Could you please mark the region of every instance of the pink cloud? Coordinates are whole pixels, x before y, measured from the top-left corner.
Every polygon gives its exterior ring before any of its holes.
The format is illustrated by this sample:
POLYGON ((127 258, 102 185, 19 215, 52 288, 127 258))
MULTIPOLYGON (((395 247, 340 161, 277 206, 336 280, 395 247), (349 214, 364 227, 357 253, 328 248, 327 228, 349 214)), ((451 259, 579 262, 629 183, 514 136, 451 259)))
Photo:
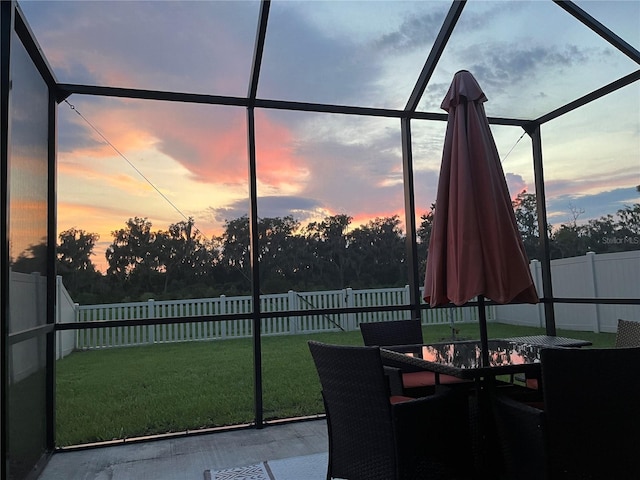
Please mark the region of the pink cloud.
MULTIPOLYGON (((248 152, 245 108, 238 108, 151 102, 119 101, 113 107, 97 109, 89 108, 87 115, 99 131, 124 155, 134 150, 152 147, 171 157, 189 171, 195 181, 216 184, 246 184, 248 180, 248 152)), ((264 112, 258 111, 256 115, 256 150, 260 182, 274 187, 299 183, 308 173, 304 160, 293 152, 294 136, 288 127, 274 120, 264 112)), ((113 148, 104 144, 75 150, 73 156, 113 157, 116 153, 113 148)), ((97 141, 103 141, 94 133, 97 141)))
POLYGON ((505 177, 510 195, 513 201, 515 200, 518 194, 524 190, 528 190, 528 184, 521 175, 514 173, 506 172, 505 177))

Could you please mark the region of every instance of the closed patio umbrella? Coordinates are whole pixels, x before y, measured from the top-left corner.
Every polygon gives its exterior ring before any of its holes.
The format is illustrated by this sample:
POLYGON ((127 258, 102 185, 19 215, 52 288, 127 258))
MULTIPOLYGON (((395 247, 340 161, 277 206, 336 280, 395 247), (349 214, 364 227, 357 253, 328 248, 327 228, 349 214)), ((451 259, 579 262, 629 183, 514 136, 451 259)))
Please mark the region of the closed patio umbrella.
POLYGON ((511 200, 498 154, 483 106, 487 98, 471 73, 463 70, 456 73, 441 108, 449 112, 432 229, 428 252, 424 294, 424 300, 433 307, 450 303, 461 305, 478 296, 482 358, 484 364, 488 363, 487 333, 484 297, 501 304, 513 302, 538 303, 538 297, 529 268, 529 264, 517 226, 511 200))

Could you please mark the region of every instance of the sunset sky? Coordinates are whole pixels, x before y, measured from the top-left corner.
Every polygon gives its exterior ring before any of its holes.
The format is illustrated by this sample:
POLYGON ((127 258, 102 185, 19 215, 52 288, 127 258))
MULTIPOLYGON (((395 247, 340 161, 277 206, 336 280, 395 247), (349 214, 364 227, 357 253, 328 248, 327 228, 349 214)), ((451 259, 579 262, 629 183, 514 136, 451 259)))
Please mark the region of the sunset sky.
MULTIPOLYGON (((206 238, 221 234, 224 222, 248 213, 246 112, 243 108, 144 101, 74 95, 59 105, 58 231, 76 227, 101 235, 94 263, 104 270, 104 247, 112 242, 111 231, 123 228, 128 217, 148 217, 156 231, 191 215, 206 238)), ((258 1, 138 2, 103 2, 19 1, 21 7, 59 82, 244 97, 247 93, 259 7, 258 1)), ((259 98, 399 109, 404 108, 451 2, 311 1, 272 1, 258 93, 259 98)), ((532 120, 638 69, 638 65, 550 1, 476 1, 469 1, 418 108, 436 113, 455 72, 465 68, 473 73, 489 98, 485 106, 488 115, 532 120)), ((259 216, 268 217, 292 215, 303 223, 343 212, 354 217, 355 227, 374 218, 397 214, 404 220, 400 120, 269 110, 256 110, 259 216)), ((637 83, 542 126, 548 218, 554 226, 569 222, 576 211, 580 221, 596 218, 640 201, 635 188, 640 182, 640 87, 637 83)), ((425 213, 435 199, 446 123, 413 121, 412 128, 417 214, 425 213)), ((520 128, 493 126, 493 132, 512 196, 523 190, 535 193, 530 138, 520 128)), ((636 49, 640 49, 640 1, 581 1, 576 3, 636 49)))

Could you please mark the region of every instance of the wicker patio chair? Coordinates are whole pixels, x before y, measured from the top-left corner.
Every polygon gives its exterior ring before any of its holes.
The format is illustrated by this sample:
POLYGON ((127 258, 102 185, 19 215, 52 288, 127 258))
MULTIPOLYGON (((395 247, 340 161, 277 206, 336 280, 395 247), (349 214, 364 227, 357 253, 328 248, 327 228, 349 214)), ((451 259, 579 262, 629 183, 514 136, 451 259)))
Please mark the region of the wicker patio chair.
POLYGON ((423 335, 420 320, 414 319, 412 320, 402 320, 364 323, 360 323, 360 328, 364 343, 369 346, 381 346, 400 345, 421 344, 423 341, 423 335))
POLYGON ((416 399, 404 397, 391 397, 384 373, 379 347, 329 345, 309 340, 309 346, 320 380, 327 418, 329 447, 327 479, 336 478, 352 480, 375 480, 462 479, 471 474, 472 456, 469 446, 467 398, 456 390, 442 387, 432 396, 416 399))
POLYGON ((499 441, 503 455, 506 479, 530 480, 551 479, 615 479, 638 478, 637 447, 634 440, 640 430, 640 416, 635 413, 640 401, 640 348, 587 349, 546 349, 541 352, 543 395, 542 405, 530 405, 497 395, 494 400, 494 411, 499 441))
POLYGON ((618 321, 615 345, 617 347, 636 347, 640 346, 640 322, 619 319, 618 321))
MULTIPOLYGON (((368 346, 414 345, 423 343, 422 325, 419 320, 399 320, 397 321, 389 321, 365 323, 360 323, 360 329, 364 344, 368 346)), ((439 384, 451 385, 456 384, 465 384, 471 386, 473 382, 456 377, 423 370, 385 361, 387 367, 399 369, 401 376, 402 391, 405 395, 417 397, 432 394, 435 390, 435 386, 439 384)), ((393 379, 393 375, 388 368, 389 377, 393 379)))

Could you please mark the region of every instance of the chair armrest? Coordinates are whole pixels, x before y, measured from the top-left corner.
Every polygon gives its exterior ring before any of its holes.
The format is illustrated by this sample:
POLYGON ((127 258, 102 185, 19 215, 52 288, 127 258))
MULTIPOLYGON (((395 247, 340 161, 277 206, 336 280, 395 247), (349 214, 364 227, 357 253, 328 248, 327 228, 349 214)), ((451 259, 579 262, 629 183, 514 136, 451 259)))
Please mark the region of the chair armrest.
POLYGON ((394 425, 399 458, 423 458, 424 471, 406 472, 404 478, 436 478, 466 478, 473 470, 473 456, 469 439, 468 396, 463 390, 439 385, 434 394, 393 405, 394 425))
POLYGON ((445 430, 459 428, 468 429, 468 399, 466 392, 445 386, 438 386, 434 394, 393 405, 394 420, 401 431, 406 432, 413 430, 419 433, 419 437, 423 437, 427 432, 439 431, 438 426, 445 430))
POLYGON ((404 390, 402 378, 402 371, 397 368, 389 366, 383 366, 384 372, 387 379, 389 385, 390 395, 394 396, 397 395, 404 395, 404 390))
POLYGON ((391 367, 396 368, 404 372, 417 372, 425 370, 417 366, 416 366, 399 361, 392 359, 387 358, 383 358, 383 365, 391 367))
POLYGON ((493 398, 493 410, 500 449, 503 458, 503 462, 506 478, 516 478, 524 480, 537 480, 547 478, 547 462, 545 422, 544 411, 509 397, 497 395, 493 398))

